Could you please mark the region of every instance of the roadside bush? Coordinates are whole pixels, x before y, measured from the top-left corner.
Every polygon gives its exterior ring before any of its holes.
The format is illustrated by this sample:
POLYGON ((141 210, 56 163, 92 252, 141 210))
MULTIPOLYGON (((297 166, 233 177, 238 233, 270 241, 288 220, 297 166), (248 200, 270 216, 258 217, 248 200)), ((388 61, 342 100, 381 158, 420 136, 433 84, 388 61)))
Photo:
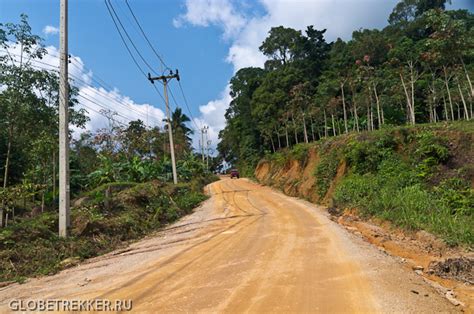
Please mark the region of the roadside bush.
POLYGON ((74 263, 83 259, 106 253, 123 245, 128 241, 135 240, 173 221, 190 212, 201 202, 207 198, 202 192, 203 186, 217 177, 194 177, 191 183, 181 183, 177 186, 157 181, 139 184, 119 183, 110 184, 117 189, 109 201, 112 205, 109 210, 104 204, 103 191, 110 185, 105 185, 88 194, 86 202, 77 208, 73 208, 71 219, 72 225, 71 236, 65 239, 57 236, 58 215, 56 212, 46 212, 34 218, 19 218, 16 223, 0 230, 0 281, 7 281, 12 280, 21 281, 28 277, 54 273, 69 265, 63 262, 70 258, 74 263))
POLYGON ((290 151, 290 155, 292 159, 296 160, 300 163, 301 167, 305 165, 309 154, 309 150, 311 146, 310 144, 302 143, 294 145, 290 151))
POLYGON ((441 237, 449 244, 457 245, 462 244, 470 246, 474 246, 474 219, 473 215, 474 201, 473 191, 467 182, 457 179, 450 179, 444 182, 430 190, 421 179, 417 171, 412 169, 408 163, 396 158, 391 158, 382 162, 377 173, 364 175, 353 173, 344 178, 336 189, 334 196, 334 202, 336 206, 341 207, 358 208, 363 216, 375 216, 390 221, 396 225, 409 230, 417 230, 424 229, 441 237))
POLYGON ((425 131, 420 133, 413 136, 414 140, 415 150, 413 156, 420 177, 426 177, 432 174, 436 166, 447 161, 449 157, 449 150, 446 143, 446 140, 438 136, 436 136, 431 132, 425 131))
POLYGON ((381 162, 392 155, 396 142, 387 135, 385 135, 376 141, 370 140, 361 141, 357 140, 351 141, 347 146, 344 153, 347 164, 353 172, 361 174, 375 172, 377 171, 381 162))
POLYGON ((338 154, 334 151, 333 151, 327 155, 322 156, 320 161, 315 170, 314 174, 316 178, 316 190, 318 194, 321 198, 325 196, 330 186, 331 182, 336 176, 339 163, 340 162, 338 154))

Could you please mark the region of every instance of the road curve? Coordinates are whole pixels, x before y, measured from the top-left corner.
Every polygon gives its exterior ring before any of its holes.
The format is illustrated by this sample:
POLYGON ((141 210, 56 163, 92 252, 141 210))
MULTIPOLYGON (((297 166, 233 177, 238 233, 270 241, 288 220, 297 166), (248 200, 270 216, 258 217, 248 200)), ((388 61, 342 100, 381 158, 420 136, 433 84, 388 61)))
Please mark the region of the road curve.
POLYGON ((9 286, 0 291, 0 309, 12 298, 47 298, 88 299, 93 298, 132 299, 134 310, 146 312, 243 312, 260 313, 264 312, 299 313, 313 312, 332 313, 411 312, 415 313, 454 312, 460 310, 454 307, 396 259, 385 254, 342 228, 328 218, 324 210, 305 201, 289 197, 245 179, 230 179, 226 178, 207 186, 211 198, 193 214, 152 237, 131 245, 128 249, 109 254, 54 276, 31 280, 27 284, 9 286))

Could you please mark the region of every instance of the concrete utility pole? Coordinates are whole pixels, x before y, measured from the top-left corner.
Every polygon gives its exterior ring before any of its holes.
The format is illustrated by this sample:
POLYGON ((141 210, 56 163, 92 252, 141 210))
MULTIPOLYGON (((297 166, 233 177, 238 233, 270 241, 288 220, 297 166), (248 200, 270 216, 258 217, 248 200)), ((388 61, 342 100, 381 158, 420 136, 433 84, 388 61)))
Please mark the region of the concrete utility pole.
MULTIPOLYGON (((211 144, 211 140, 207 140, 206 143, 207 156, 206 157, 206 163, 207 171, 209 171, 209 160, 210 150, 209 145, 211 144)), ((206 139, 207 137, 207 132, 206 134, 206 139)))
POLYGON ((205 145, 206 165, 206 170, 209 171, 209 146, 211 142, 208 138, 208 133, 209 127, 207 126, 205 126, 204 129, 205 138, 205 142, 204 142, 206 146, 205 145))
POLYGON ((205 127, 201 128, 201 147, 202 161, 204 165, 205 160, 204 147, 205 143, 204 140, 204 136, 205 132, 207 135, 208 126, 203 126, 205 127))
POLYGON ((69 101, 68 80, 68 0, 60 0, 60 75, 59 98, 59 236, 63 237, 67 237, 67 229, 70 224, 70 195, 69 172, 69 149, 68 126, 68 105, 69 101))
POLYGON ((148 78, 153 85, 155 80, 162 80, 164 87, 164 92, 166 109, 168 129, 170 145, 171 159, 172 163, 173 179, 174 184, 177 184, 177 175, 175 158, 174 147, 173 137, 172 132, 171 121, 168 96, 167 87, 168 80, 175 78, 179 81, 180 79, 179 74, 177 69, 175 75, 171 70, 169 75, 164 75, 157 77, 151 77, 150 73, 148 73, 148 78))

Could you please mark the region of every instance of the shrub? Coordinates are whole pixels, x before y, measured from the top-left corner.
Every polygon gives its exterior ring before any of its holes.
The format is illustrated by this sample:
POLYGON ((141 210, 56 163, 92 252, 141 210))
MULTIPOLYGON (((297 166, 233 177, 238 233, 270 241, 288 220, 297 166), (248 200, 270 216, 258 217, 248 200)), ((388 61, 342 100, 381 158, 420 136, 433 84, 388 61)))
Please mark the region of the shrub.
POLYGON ((336 189, 334 196, 334 202, 336 206, 358 208, 363 216, 375 216, 388 220, 401 227, 412 230, 424 229, 440 236, 449 244, 457 245, 459 244, 474 245, 474 217, 473 213, 474 203, 474 193, 468 182, 455 178, 443 181, 440 185, 431 190, 423 183, 416 170, 412 170, 409 164, 393 157, 382 162, 377 173, 371 173, 363 175, 357 173, 353 173, 344 178, 336 189))
POLYGON ((432 174, 436 166, 447 161, 449 157, 449 150, 446 143, 446 140, 440 137, 434 135, 432 132, 424 131, 414 136, 415 144, 416 148, 414 152, 414 157, 417 169, 420 177, 426 177, 432 174))
POLYGON ((330 186, 331 182, 335 177, 337 173, 338 166, 340 161, 338 155, 334 150, 331 153, 322 157, 315 170, 316 184, 317 193, 321 198, 325 196, 330 186))
POLYGON ((150 232, 166 224, 174 221, 190 211, 207 197, 202 192, 203 185, 214 178, 203 178, 195 177, 192 183, 181 183, 177 186, 156 181, 138 184, 111 184, 119 189, 112 197, 111 201, 113 205, 109 211, 103 204, 104 198, 100 196, 108 185, 105 185, 89 194, 89 198, 80 208, 73 208, 71 220, 73 225, 71 236, 65 239, 58 237, 57 232, 58 213, 54 212, 46 212, 36 217, 18 219, 16 223, 0 230, 0 281, 14 280, 21 281, 26 277, 38 275, 52 274, 64 267, 60 262, 70 257, 81 259, 92 257, 105 253, 121 246, 123 242, 137 239, 150 232))
POLYGON ((300 165, 304 166, 307 160, 309 152, 310 144, 301 143, 297 144, 291 149, 290 154, 293 159, 297 160, 300 164, 300 165))

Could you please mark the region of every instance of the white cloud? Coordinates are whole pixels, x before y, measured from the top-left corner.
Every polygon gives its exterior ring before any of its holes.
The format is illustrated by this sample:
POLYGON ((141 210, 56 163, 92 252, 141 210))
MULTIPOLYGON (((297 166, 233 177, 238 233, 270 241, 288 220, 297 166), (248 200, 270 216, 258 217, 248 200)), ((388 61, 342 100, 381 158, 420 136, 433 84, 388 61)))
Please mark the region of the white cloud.
MULTIPOLYGON (((231 98, 229 94, 230 90, 230 86, 228 84, 222 93, 220 94, 218 99, 209 102, 205 105, 199 107, 200 113, 201 113, 200 117, 194 119, 196 125, 200 127, 205 126, 209 126, 208 133, 208 138, 211 142, 211 147, 215 152, 218 141, 218 137, 219 131, 225 127, 225 118, 224 116, 230 102, 231 98)), ((199 144, 201 140, 201 136, 200 132, 196 132, 193 136, 193 143, 195 148, 199 150, 199 144)))
MULTIPOLYGON (((231 43, 226 60, 233 65, 234 73, 244 67, 263 67, 266 57, 257 49, 267 36, 271 27, 282 25, 304 31, 308 25, 314 25, 316 29, 327 29, 326 40, 331 41, 340 37, 346 40, 350 38, 353 31, 362 28, 373 28, 383 26, 386 22, 388 15, 399 0, 259 0, 265 14, 257 16, 250 16, 243 11, 239 11, 240 0, 186 0, 185 4, 186 12, 174 20, 175 26, 180 27, 187 23, 196 26, 216 26, 221 28, 224 38, 230 39, 231 43)), ((228 84, 216 99, 211 101, 206 105, 200 107, 201 115, 200 120, 211 127, 213 136, 217 139, 218 131, 225 127, 225 121, 224 114, 230 102, 229 89, 228 84)))
POLYGON ((59 29, 56 27, 49 25, 48 25, 43 28, 43 33, 46 35, 55 35, 59 33, 59 29))
POLYGON ((222 27, 224 31, 224 37, 229 38, 236 35, 245 24, 246 21, 242 14, 238 12, 231 2, 230 0, 186 0, 186 13, 181 15, 173 20, 174 27, 180 27, 187 23, 196 26, 203 26, 216 25, 222 27))

